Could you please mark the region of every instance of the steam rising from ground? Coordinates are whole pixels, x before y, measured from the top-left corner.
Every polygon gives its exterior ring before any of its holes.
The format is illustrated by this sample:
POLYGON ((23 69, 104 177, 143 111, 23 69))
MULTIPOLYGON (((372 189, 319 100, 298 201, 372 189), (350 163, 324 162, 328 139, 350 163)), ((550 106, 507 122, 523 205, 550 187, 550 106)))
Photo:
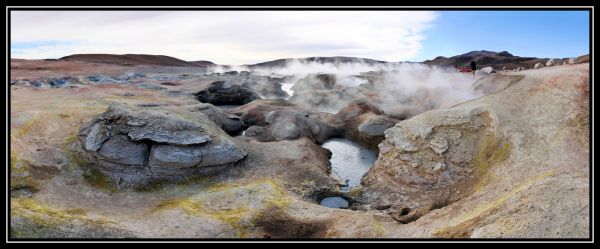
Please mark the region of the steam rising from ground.
POLYGON ((251 71, 253 75, 277 77, 281 78, 282 89, 293 95, 289 100, 295 103, 316 110, 335 113, 344 106, 355 100, 365 100, 381 109, 387 114, 401 118, 406 118, 431 109, 446 108, 483 95, 473 89, 473 84, 480 76, 474 77, 469 73, 459 73, 452 69, 433 67, 417 63, 376 63, 358 60, 349 63, 336 61, 323 63, 319 62, 309 62, 298 60, 289 60, 284 66, 267 68, 263 67, 255 67, 251 68, 242 66, 225 68, 214 68, 213 71, 251 71))

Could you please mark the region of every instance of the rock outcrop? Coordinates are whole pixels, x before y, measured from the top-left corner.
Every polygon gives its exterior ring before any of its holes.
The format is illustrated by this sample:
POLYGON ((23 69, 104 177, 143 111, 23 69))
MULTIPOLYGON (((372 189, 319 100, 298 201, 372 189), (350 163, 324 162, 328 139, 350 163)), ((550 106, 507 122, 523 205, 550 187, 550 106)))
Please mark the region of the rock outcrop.
POLYGON ((163 180, 176 180, 191 176, 214 173, 227 166, 240 160, 246 156, 246 152, 231 140, 232 139, 201 113, 177 111, 172 109, 134 107, 122 104, 111 104, 107 110, 85 125, 80 129, 79 136, 83 149, 83 154, 92 167, 107 175, 119 188, 144 185, 152 181, 163 180))
POLYGON ((371 149, 376 150, 378 145, 384 138, 384 131, 396 124, 399 120, 383 114, 383 112, 376 107, 364 101, 355 101, 341 109, 335 116, 338 120, 340 122, 344 124, 344 136, 349 138, 371 149))
POLYGON ((251 103, 231 111, 240 116, 246 125, 252 125, 244 132, 245 136, 255 138, 259 141, 265 142, 270 141, 292 140, 302 137, 307 137, 318 143, 322 143, 328 138, 340 134, 340 124, 337 124, 331 114, 307 111, 285 100, 258 100, 251 103))
MULTIPOLYGON (((527 238, 586 237, 589 231, 589 144, 589 82, 587 65, 549 67, 545 70, 534 70, 490 76, 506 82, 504 88, 482 98, 460 104, 450 109, 441 109, 429 111, 400 122, 385 132, 387 138, 380 146, 379 159, 362 180, 363 188, 358 202, 372 210, 384 209, 396 221, 408 224, 403 228, 413 231, 415 235, 425 232, 425 236, 442 237, 527 238)), ((479 82, 484 85, 498 83, 493 80, 479 82)), ((490 89, 495 87, 481 86, 490 89)))
POLYGON ((243 127, 243 122, 239 116, 228 113, 224 110, 220 108, 214 106, 210 104, 201 103, 192 106, 188 108, 191 112, 199 112, 203 114, 211 121, 216 124, 222 129, 230 135, 234 135, 238 134, 242 131, 243 127))
POLYGON ((363 183, 370 189, 385 194, 369 196, 370 203, 374 205, 394 204, 399 205, 415 210, 425 207, 439 206, 454 201, 467 193, 468 188, 479 175, 484 173, 484 164, 489 160, 501 160, 508 153, 495 129, 497 118, 483 105, 471 108, 457 108, 449 110, 434 110, 401 122, 392 128, 385 131, 385 141, 379 145, 380 157, 372 169, 363 179, 363 183), (500 150, 499 155, 493 154, 500 150))

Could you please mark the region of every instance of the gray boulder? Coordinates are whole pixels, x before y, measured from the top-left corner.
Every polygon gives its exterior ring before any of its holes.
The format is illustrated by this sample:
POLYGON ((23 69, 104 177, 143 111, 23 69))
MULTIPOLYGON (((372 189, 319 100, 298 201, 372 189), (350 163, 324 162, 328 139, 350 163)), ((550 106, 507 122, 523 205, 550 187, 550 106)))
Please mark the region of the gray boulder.
POLYGON ((189 111, 194 112, 200 112, 210 120, 217 125, 226 132, 231 135, 235 135, 241 132, 243 126, 243 122, 239 116, 231 114, 222 109, 215 106, 211 104, 201 103, 200 104, 194 105, 189 108, 189 111))
POLYGON ((183 168, 192 167, 198 164, 202 161, 202 150, 201 146, 185 146, 163 145, 154 145, 150 154, 149 163, 151 167, 178 168, 183 168))
POLYGON ((137 143, 133 141, 126 136, 125 135, 115 134, 102 144, 100 148, 97 152, 98 155, 106 160, 111 161, 115 163, 119 163, 129 165, 144 165, 147 157, 148 151, 148 145, 143 143, 137 143))
POLYGON ((196 175, 212 174, 229 165, 243 159, 246 155, 245 150, 240 147, 224 132, 202 113, 183 110, 170 109, 166 107, 136 107, 123 104, 111 104, 106 112, 99 115, 92 121, 82 126, 79 133, 79 139, 82 145, 82 154, 92 167, 98 169, 105 174, 120 188, 135 186, 142 186, 152 181, 161 180, 179 180, 196 175))
POLYGON ((306 137, 319 143, 324 142, 327 138, 341 134, 341 125, 335 122, 333 114, 314 112, 309 111, 299 107, 285 100, 258 100, 237 109, 234 113, 242 117, 243 122, 247 125, 254 125, 245 131, 245 136, 254 138, 262 142, 272 141, 291 140, 306 137))
POLYGON ((365 136, 384 136, 384 131, 393 126, 399 121, 384 115, 373 115, 368 118, 358 126, 359 133, 365 136))
POLYGON ((384 138, 384 131, 393 126, 401 120, 386 116, 381 110, 365 101, 359 100, 360 101, 355 101, 342 108, 335 116, 344 126, 344 135, 349 138, 373 150, 377 150, 377 146, 384 138))

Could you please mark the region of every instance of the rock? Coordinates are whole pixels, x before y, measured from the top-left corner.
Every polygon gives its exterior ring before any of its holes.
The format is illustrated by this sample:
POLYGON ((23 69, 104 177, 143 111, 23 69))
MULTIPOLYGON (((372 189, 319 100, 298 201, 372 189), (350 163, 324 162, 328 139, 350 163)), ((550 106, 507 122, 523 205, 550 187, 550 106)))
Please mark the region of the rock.
POLYGON ((151 181, 164 180, 179 180, 196 175, 211 174, 246 157, 246 152, 238 146, 217 126, 201 113, 172 109, 166 107, 156 108, 145 108, 130 106, 122 104, 111 104, 107 110, 85 125, 80 130, 79 137, 83 147, 82 155, 95 167, 103 172, 120 188, 143 186, 151 181))
POLYGON ((78 78, 74 77, 66 76, 67 77, 51 78, 28 79, 16 81, 11 81, 11 84, 28 84, 35 87, 42 88, 57 88, 76 87, 73 85, 83 83, 78 78))
POLYGON ((265 122, 270 124, 271 122, 272 124, 275 118, 275 116, 277 113, 276 111, 272 111, 268 113, 267 114, 265 118, 265 122))
POLYGON ((568 63, 568 64, 572 64, 570 65, 575 64, 577 63, 577 58, 573 57, 571 58, 569 58, 568 63))
POLYGON ((421 208, 414 210, 410 208, 406 207, 397 207, 387 213, 395 220, 400 223, 405 224, 418 220, 419 218, 430 211, 430 208, 427 207, 421 208))
POLYGON ((167 88, 160 85, 161 84, 151 83, 139 83, 134 86, 151 90, 162 90, 167 89, 167 88))
POLYGON ((215 81, 207 86, 203 89, 199 91, 194 94, 198 100, 204 103, 209 103, 215 105, 241 105, 246 104, 256 99, 260 99, 259 95, 247 88, 243 87, 239 85, 234 85, 228 84, 224 81, 215 81))
POLYGON ((539 69, 544 67, 544 64, 540 63, 536 63, 534 66, 534 69, 539 69))
POLYGON ((331 114, 311 112, 297 106, 284 100, 258 100, 237 109, 234 113, 241 116, 243 121, 246 125, 250 125, 261 126, 255 128, 251 127, 245 132, 245 136, 254 138, 262 142, 271 141, 290 140, 302 137, 307 137, 319 143, 323 142, 328 138, 336 135, 340 133, 341 125, 337 123, 331 114))
POLYGON ((378 149, 378 144, 384 139, 384 131, 396 124, 400 120, 384 115, 379 109, 365 101, 354 101, 340 110, 335 116, 338 120, 338 122, 343 123, 345 136, 361 144, 366 147, 374 150, 378 149))
POLYGON ((298 126, 297 126, 293 123, 281 122, 277 123, 271 127, 272 129, 271 133, 273 137, 283 140, 289 140, 298 138, 300 134, 300 130, 298 126))
POLYGON ((434 150, 435 153, 439 154, 443 154, 448 148, 448 144, 447 140, 443 137, 439 136, 439 137, 434 138, 429 142, 430 146, 430 148, 434 150))
POLYGON ((196 166, 201 167, 208 167, 216 165, 224 165, 236 162, 242 159, 247 155, 246 151, 242 149, 234 142, 230 139, 222 139, 213 142, 208 146, 204 147, 201 151, 203 158, 201 162, 196 166))
POLYGON ((202 161, 202 148, 199 146, 185 146, 163 145, 153 145, 152 148, 149 159, 149 165, 152 167, 177 168, 183 168, 192 167, 198 164, 202 161))
MULTIPOLYGON (((435 164, 432 169, 433 169, 433 171, 437 172, 442 171, 446 169, 446 164, 442 162, 438 162, 440 163, 435 164)), ((459 191, 458 191, 459 193, 461 192, 459 191)))
POLYGON ((285 99, 289 97, 289 94, 282 89, 282 84, 275 80, 269 77, 265 78, 260 78, 253 82, 246 82, 240 85, 243 87, 250 89, 265 98, 274 98, 285 99))
POLYGON ((109 83, 120 83, 120 82, 114 79, 109 76, 97 74, 95 75, 91 75, 86 78, 93 83, 102 83, 100 84, 109 83))
POLYGON ((362 180, 363 187, 357 201, 367 208, 390 203, 390 216, 400 223, 411 223, 411 227, 427 230, 430 236, 447 238, 550 237, 567 234, 574 237, 589 235, 589 141, 584 138, 589 137, 589 83, 587 65, 575 65, 571 67, 550 67, 542 73, 531 71, 522 72, 518 81, 502 75, 490 75, 491 80, 479 82, 486 88, 491 84, 511 85, 491 94, 450 108, 429 111, 400 122, 385 132, 386 138, 380 145, 379 158, 362 180), (416 210, 424 210, 419 214, 409 215, 416 210), (571 135, 560 136, 566 132, 571 135))
POLYGON ((559 65, 561 64, 561 60, 557 59, 553 59, 555 58, 551 59, 546 62, 546 66, 554 66, 559 65))
POLYGON ((478 165, 470 159, 479 157, 478 151, 482 148, 502 146, 499 138, 492 136, 487 140, 482 138, 487 133, 496 134, 495 127, 497 118, 484 106, 466 108, 455 108, 448 110, 433 110, 400 122, 393 127, 385 131, 385 140, 381 146, 386 147, 385 152, 381 151, 378 159, 373 167, 363 178, 363 184, 368 189, 378 193, 372 202, 381 203, 400 202, 412 209, 420 208, 430 205, 435 201, 442 201, 455 200, 461 197, 453 193, 447 194, 447 189, 460 189, 469 184, 465 182, 473 181, 471 177, 482 173, 476 170, 478 165), (415 165, 428 165, 428 167, 415 167, 415 165), (384 183, 378 179, 389 179, 384 183))
POLYGON ((135 106, 144 107, 155 107, 164 106, 164 104, 158 103, 140 103, 142 104, 138 104, 135 106))
POLYGON ((89 133, 85 141, 85 149, 91 151, 98 151, 102 145, 110 136, 110 131, 109 131, 107 126, 103 125, 102 121, 97 123, 93 124, 89 133))
POLYGON ((345 122, 346 122, 356 117, 366 113, 372 113, 378 115, 380 115, 384 113, 376 107, 363 100, 359 100, 351 103, 339 110, 336 114, 336 118, 340 119, 345 122))
POLYGON ((479 70, 484 73, 489 75, 490 74, 495 71, 494 70, 492 67, 485 67, 479 70))
POLYGON ((579 63, 589 63, 589 54, 585 54, 587 55, 583 55, 576 58, 576 62, 579 63))
MULTIPOLYGON (((210 141, 211 137, 203 130, 201 126, 175 116, 163 116, 155 115, 152 120, 140 126, 128 124, 131 126, 127 135, 134 141, 150 140, 157 143, 163 143, 185 145, 202 144, 210 141)), ((148 116, 144 116, 139 119, 145 120, 148 116)))
POLYGON ((31 172, 32 176, 38 179, 46 179, 55 175, 59 174, 63 169, 69 165, 70 161, 61 149, 55 148, 41 148, 33 152, 25 162, 29 167, 29 172, 31 172))
POLYGON ((387 116, 383 115, 379 115, 370 117, 358 126, 358 132, 362 135, 372 137, 379 136, 383 136, 385 131, 396 124, 397 120, 387 116))
POLYGON ((161 83, 160 84, 160 85, 171 86, 178 86, 182 84, 178 82, 163 82, 161 83))
POLYGON ((127 136, 123 135, 114 135, 103 143, 97 153, 99 156, 109 161, 126 165, 132 165, 141 166, 145 164, 149 149, 147 144, 141 143, 136 143, 130 140, 127 136))
POLYGON ((242 130, 244 124, 240 117, 236 115, 231 114, 220 108, 214 106, 211 104, 202 103, 191 106, 189 109, 192 112, 199 112, 203 114, 210 120, 217 125, 227 133, 231 135, 239 134, 242 130))

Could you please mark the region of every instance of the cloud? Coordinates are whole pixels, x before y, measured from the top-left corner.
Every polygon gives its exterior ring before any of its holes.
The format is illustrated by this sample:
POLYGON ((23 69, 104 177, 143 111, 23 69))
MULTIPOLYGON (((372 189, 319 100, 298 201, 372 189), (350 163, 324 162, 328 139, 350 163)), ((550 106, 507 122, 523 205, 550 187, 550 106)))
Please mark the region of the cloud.
POLYGON ((435 12, 419 11, 12 11, 11 16, 11 58, 54 58, 76 53, 136 53, 168 55, 187 60, 209 60, 222 64, 243 64, 283 58, 317 56, 353 56, 392 61, 409 60, 417 55, 425 38, 423 31, 430 27, 437 16, 435 12), (37 46, 15 46, 15 44, 40 44, 37 46))

